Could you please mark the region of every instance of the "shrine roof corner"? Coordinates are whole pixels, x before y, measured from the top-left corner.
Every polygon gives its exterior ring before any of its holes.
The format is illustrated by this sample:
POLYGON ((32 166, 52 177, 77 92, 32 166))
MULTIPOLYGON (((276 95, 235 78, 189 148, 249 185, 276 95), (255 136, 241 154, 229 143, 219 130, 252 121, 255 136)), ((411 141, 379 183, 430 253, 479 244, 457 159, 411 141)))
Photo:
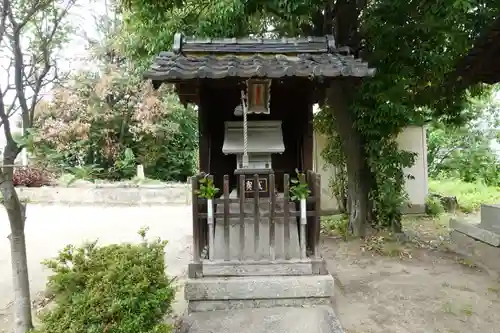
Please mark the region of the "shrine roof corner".
POLYGON ((172 82, 187 81, 195 79, 221 79, 229 77, 246 79, 251 78, 315 77, 328 78, 340 76, 351 76, 358 77, 371 76, 375 75, 375 69, 369 67, 367 63, 346 53, 344 48, 337 48, 333 36, 270 39, 262 38, 241 38, 207 39, 185 38, 180 34, 176 34, 171 52, 162 52, 157 56, 149 70, 144 74, 144 78, 159 82, 172 82))

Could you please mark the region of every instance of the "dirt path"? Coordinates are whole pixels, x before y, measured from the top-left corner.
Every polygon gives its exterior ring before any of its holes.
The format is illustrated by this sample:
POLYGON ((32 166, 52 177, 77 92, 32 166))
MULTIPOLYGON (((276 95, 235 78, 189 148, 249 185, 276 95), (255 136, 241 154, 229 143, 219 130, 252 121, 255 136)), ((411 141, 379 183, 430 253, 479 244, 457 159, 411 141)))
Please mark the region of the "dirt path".
POLYGON ((323 255, 327 262, 329 271, 338 279, 336 291, 336 310, 347 333, 429 333, 434 332, 461 333, 479 332, 484 333, 500 333, 500 283, 476 268, 469 266, 452 254, 441 251, 434 251, 422 249, 412 249, 411 258, 388 257, 376 255, 368 251, 362 252, 363 243, 359 241, 347 242, 325 238, 322 245, 323 255))

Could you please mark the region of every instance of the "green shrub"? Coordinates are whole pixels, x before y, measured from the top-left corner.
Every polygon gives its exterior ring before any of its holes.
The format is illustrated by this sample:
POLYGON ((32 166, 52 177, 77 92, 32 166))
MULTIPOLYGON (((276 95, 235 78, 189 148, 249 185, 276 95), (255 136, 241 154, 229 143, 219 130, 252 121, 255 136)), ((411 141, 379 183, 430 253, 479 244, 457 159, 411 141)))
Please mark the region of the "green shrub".
POLYGON ((444 208, 439 198, 428 196, 426 199, 425 206, 425 210, 426 214, 432 217, 436 217, 440 215, 444 212, 444 208))
POLYGON ((341 214, 339 215, 335 215, 326 217, 322 219, 321 224, 321 228, 323 233, 327 234, 334 233, 339 235, 346 239, 348 234, 349 229, 349 225, 348 216, 345 214, 341 214))
POLYGON ((41 316, 41 327, 37 333, 162 333, 170 332, 170 328, 162 322, 164 315, 170 311, 175 292, 172 282, 165 274, 164 249, 166 242, 159 240, 150 242, 145 239, 145 232, 141 232, 142 244, 117 244, 105 246, 97 246, 97 241, 80 247, 69 245, 60 252, 57 257, 43 263, 55 273, 49 278, 48 291, 54 295, 54 306, 41 316))

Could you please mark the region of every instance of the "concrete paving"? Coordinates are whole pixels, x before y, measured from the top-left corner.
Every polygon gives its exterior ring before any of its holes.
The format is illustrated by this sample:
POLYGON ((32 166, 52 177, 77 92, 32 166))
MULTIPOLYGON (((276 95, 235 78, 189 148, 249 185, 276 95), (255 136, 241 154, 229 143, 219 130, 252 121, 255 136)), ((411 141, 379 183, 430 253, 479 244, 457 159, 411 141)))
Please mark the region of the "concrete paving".
MULTIPOLYGON (((48 205, 28 204, 26 225, 25 229, 26 235, 28 263, 32 297, 44 290, 47 276, 51 273, 40 264, 42 260, 56 256, 59 250, 68 244, 81 244, 87 240, 91 241, 99 238, 99 244, 105 244, 123 242, 137 242, 141 239, 137 232, 142 226, 148 226, 150 230, 148 234, 149 239, 159 237, 169 241, 166 249, 166 255, 167 273, 173 276, 184 276, 190 258, 192 239, 191 206, 186 205, 164 206, 123 206, 109 207, 85 206, 48 205)), ((13 301, 10 253, 10 245, 7 237, 10 232, 10 228, 5 210, 0 206, 0 323, 5 320, 9 311, 8 306, 13 301)), ((0 324, 0 332, 3 325, 0 324)))

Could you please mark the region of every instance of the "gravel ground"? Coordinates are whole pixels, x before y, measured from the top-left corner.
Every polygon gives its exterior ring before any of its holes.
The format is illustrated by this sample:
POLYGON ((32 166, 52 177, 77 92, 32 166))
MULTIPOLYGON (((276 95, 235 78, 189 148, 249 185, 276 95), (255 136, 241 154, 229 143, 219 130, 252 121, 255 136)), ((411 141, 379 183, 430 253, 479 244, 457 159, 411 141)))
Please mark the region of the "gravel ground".
POLYGON ((491 333, 500 333, 500 282, 475 266, 452 253, 436 250, 410 248, 411 258, 387 257, 360 250, 363 246, 362 242, 356 240, 348 242, 325 239, 322 248, 323 255, 327 262, 329 271, 337 277, 335 295, 337 314, 347 333, 470 333, 474 332, 491 333))

